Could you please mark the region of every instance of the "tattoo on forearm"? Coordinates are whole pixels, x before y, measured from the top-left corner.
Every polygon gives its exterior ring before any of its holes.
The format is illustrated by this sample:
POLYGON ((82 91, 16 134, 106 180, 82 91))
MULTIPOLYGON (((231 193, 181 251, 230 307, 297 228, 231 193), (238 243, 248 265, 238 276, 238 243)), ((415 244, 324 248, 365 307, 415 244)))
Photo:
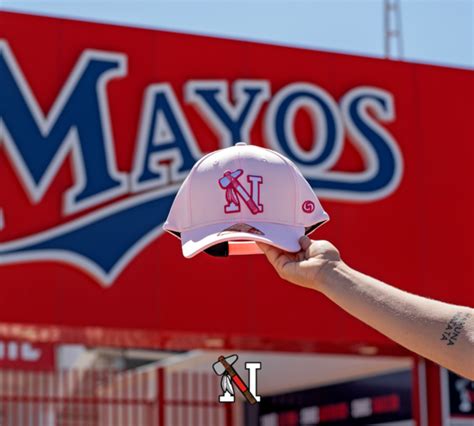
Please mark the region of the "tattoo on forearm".
POLYGON ((451 346, 455 344, 467 321, 471 317, 471 313, 467 312, 457 312, 451 319, 448 323, 441 337, 440 341, 445 341, 447 346, 451 346))

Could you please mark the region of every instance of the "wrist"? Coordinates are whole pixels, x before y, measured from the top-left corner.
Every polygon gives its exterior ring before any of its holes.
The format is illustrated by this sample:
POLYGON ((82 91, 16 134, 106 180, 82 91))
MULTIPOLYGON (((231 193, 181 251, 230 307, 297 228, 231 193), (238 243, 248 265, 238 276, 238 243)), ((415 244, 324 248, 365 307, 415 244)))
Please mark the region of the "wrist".
POLYGON ((342 276, 347 274, 349 269, 350 269, 348 265, 343 262, 343 261, 341 259, 328 261, 322 266, 318 274, 317 281, 318 285, 316 289, 325 295, 327 291, 331 286, 331 284, 338 280, 342 276))

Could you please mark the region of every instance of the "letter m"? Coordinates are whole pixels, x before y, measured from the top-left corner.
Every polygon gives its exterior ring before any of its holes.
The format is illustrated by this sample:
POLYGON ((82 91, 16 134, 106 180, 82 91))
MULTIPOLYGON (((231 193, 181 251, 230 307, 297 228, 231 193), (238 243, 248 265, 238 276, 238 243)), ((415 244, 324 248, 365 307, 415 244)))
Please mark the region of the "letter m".
POLYGON ((66 193, 63 211, 69 213, 83 209, 117 196, 125 191, 125 177, 116 168, 112 134, 108 109, 106 85, 111 78, 126 75, 126 55, 90 50, 83 52, 47 115, 40 108, 15 58, 6 41, 0 40, 0 145, 3 143, 15 170, 29 197, 35 203, 40 201, 68 155, 72 154, 73 162, 74 184, 66 193))

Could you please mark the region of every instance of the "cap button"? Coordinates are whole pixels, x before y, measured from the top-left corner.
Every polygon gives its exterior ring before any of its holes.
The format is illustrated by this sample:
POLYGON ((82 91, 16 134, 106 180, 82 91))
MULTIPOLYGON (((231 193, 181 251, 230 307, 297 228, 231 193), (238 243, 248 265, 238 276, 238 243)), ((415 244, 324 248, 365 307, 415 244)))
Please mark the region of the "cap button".
POLYGON ((245 146, 248 144, 245 142, 239 142, 234 145, 236 146, 245 146))

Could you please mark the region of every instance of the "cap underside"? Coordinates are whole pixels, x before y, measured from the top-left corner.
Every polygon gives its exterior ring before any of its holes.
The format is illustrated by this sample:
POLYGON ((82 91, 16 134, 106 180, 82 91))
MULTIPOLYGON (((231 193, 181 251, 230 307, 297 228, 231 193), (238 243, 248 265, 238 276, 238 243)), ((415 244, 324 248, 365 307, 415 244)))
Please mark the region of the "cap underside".
MULTIPOLYGON (((289 252, 298 252, 300 249, 299 240, 305 233, 305 228, 302 226, 253 221, 248 221, 244 223, 233 223, 227 222, 211 224, 190 230, 181 232, 182 248, 183 254, 186 258, 190 258, 196 255, 202 251, 214 245, 225 242, 250 241, 255 241, 268 244, 289 252)), ((248 245, 248 254, 255 253, 255 249, 248 245)), ((245 254, 245 249, 240 248, 239 254, 245 254)))

